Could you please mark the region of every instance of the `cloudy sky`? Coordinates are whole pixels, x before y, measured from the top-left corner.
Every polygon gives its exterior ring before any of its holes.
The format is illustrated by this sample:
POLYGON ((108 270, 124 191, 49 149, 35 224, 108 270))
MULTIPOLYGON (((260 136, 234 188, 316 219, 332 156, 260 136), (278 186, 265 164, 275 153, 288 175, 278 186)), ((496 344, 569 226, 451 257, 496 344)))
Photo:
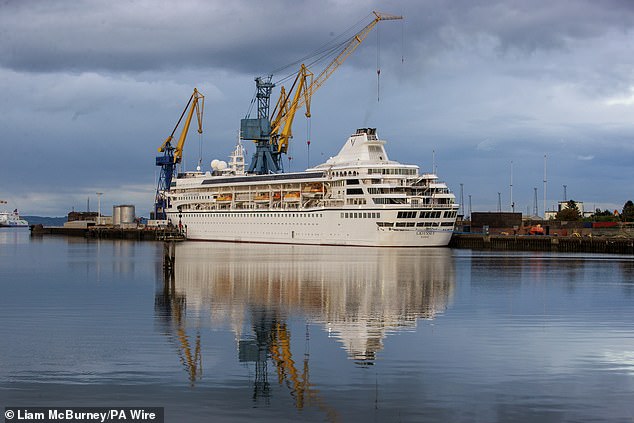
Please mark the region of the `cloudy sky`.
MULTIPOLYGON (((185 166, 194 168, 201 153, 205 168, 213 158, 225 159, 235 144, 240 119, 247 114, 255 90, 254 77, 267 74, 305 56, 349 29, 369 24, 371 10, 406 16, 404 21, 384 21, 313 97, 310 126, 302 116, 296 119, 287 170, 300 170, 335 155, 349 134, 359 127, 377 127, 392 159, 420 165, 425 172, 435 168, 460 199, 462 186, 466 212, 470 196, 472 211, 486 211, 511 210, 511 191, 516 211, 533 213, 536 187, 539 215, 544 209, 544 172, 546 168, 546 208, 565 198, 584 202, 585 209, 619 209, 634 196, 634 4, 630 1, 527 1, 427 0, 393 1, 337 0, 325 1, 269 0, 265 2, 198 0, 162 1, 0 0, 0 124, 3 150, 0 171, 0 197, 26 215, 62 216, 72 209, 85 211, 88 197, 92 211, 97 209, 97 192, 103 192, 101 210, 108 213, 113 204, 136 204, 137 214, 149 216, 158 172, 154 162, 158 147, 170 133, 195 86, 206 96, 203 136, 192 131, 185 147, 185 166), (309 155, 306 140, 311 139, 309 155)), ((286 76, 291 71, 282 71, 273 80, 286 76)))

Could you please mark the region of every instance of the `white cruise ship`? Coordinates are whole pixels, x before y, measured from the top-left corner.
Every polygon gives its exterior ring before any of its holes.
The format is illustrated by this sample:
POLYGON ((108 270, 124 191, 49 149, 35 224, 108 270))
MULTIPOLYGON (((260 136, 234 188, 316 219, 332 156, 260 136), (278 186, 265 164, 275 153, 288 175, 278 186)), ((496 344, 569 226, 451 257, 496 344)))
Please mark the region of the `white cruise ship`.
POLYGON ((182 172, 170 183, 170 190, 162 193, 166 198, 166 215, 171 224, 184 229, 187 239, 244 242, 331 245, 409 247, 446 246, 450 241, 459 207, 445 183, 441 182, 435 174, 420 174, 418 166, 401 164, 388 158, 385 148, 386 141, 378 139, 375 128, 362 128, 350 137, 338 154, 324 163, 301 172, 262 175, 245 173, 244 150, 239 142, 228 163, 213 160, 211 172, 182 172))

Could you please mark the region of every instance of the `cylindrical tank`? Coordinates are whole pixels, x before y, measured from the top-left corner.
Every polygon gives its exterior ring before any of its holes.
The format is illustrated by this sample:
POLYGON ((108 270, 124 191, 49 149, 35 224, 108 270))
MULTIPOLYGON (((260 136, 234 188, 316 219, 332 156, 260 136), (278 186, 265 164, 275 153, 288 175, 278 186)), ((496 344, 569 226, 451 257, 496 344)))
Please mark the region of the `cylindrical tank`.
POLYGON ((120 226, 121 222, 121 211, 120 206, 113 206, 113 215, 112 213, 113 225, 116 226, 120 226))
POLYGON ((113 207, 113 226, 119 226, 135 222, 135 205, 117 205, 113 207))
POLYGON ((121 224, 135 223, 135 206, 133 205, 119 205, 120 208, 121 224))

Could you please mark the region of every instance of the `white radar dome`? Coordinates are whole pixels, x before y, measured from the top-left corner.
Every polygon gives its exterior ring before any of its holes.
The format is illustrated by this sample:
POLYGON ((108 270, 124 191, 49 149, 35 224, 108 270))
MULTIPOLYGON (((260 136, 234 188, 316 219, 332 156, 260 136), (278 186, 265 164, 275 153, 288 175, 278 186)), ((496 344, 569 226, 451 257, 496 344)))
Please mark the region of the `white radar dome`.
POLYGON ((223 170, 227 168, 227 163, 224 161, 219 161, 218 166, 218 170, 223 170))
POLYGON ((215 159, 213 160, 212 160, 210 164, 212 169, 213 170, 217 170, 219 162, 219 160, 215 159))

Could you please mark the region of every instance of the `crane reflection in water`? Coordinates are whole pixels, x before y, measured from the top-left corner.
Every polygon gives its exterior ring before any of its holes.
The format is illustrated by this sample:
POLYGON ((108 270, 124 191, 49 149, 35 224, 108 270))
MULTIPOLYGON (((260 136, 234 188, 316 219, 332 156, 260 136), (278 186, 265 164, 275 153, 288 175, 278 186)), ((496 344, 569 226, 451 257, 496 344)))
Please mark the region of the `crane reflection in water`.
POLYGON ((201 327, 213 328, 228 324, 236 335, 239 362, 254 364, 253 400, 269 402, 271 395, 270 374, 275 373, 278 384, 287 386, 298 410, 308 405, 316 406, 327 414, 330 421, 336 420, 336 412, 329 408, 309 379, 310 343, 309 325, 323 327, 329 338, 338 342, 354 365, 372 366, 381 352, 386 334, 414 328, 420 319, 433 319, 444 312, 452 299, 455 283, 453 260, 450 249, 396 249, 304 246, 219 243, 184 242, 175 245, 174 263, 164 273, 155 300, 156 313, 162 318, 166 332, 178 347, 180 358, 193 385, 202 377, 200 334, 201 327), (306 320, 306 332, 298 335, 305 338, 304 352, 294 355, 291 349, 291 333, 287 318, 298 315, 306 320), (187 334, 186 327, 196 327, 196 335, 187 334))

